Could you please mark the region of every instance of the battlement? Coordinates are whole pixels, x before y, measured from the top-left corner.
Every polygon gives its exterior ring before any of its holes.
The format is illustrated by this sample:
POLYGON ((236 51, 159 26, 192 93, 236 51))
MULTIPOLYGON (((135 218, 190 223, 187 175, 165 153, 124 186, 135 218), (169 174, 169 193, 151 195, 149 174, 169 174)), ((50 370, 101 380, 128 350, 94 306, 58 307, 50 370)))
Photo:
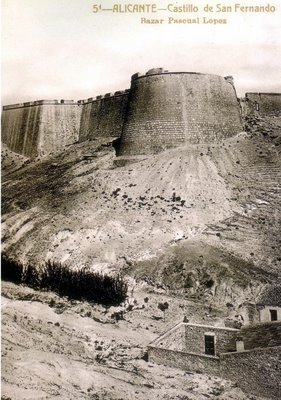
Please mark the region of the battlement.
MULTIPOLYGON (((131 77, 131 81, 138 80, 136 79, 144 78, 157 75, 183 75, 181 74, 188 75, 204 75, 220 77, 219 75, 211 74, 206 74, 197 72, 193 72, 179 71, 178 72, 174 71, 171 72, 162 68, 154 68, 149 70, 145 73, 142 73, 138 72, 132 75, 131 77)), ((234 85, 234 81, 232 76, 225 76, 224 78, 227 82, 232 84, 233 85, 234 85)))
POLYGON ((115 91, 114 93, 109 92, 104 95, 100 95, 83 100, 79 100, 77 103, 83 105, 80 127, 79 140, 89 140, 99 137, 120 137, 123 127, 130 89, 115 91))
POLYGON ((153 68, 144 73, 132 74, 130 89, 114 91, 80 100, 40 100, 3 106, 2 123, 3 140, 11 150, 30 157, 54 151, 76 141, 91 140, 100 137, 119 138, 115 145, 117 157, 133 159, 187 144, 219 142, 242 131, 241 107, 269 115, 277 115, 281 109, 281 93, 247 93, 243 102, 239 105, 232 76, 222 76, 197 72, 169 71, 163 68, 153 68))
POLYGON ((129 93, 130 89, 125 89, 127 90, 123 90, 117 91, 113 93, 107 93, 104 95, 99 95, 95 97, 91 97, 87 99, 79 100, 77 102, 78 105, 91 103, 105 99, 121 96, 127 95, 129 93))

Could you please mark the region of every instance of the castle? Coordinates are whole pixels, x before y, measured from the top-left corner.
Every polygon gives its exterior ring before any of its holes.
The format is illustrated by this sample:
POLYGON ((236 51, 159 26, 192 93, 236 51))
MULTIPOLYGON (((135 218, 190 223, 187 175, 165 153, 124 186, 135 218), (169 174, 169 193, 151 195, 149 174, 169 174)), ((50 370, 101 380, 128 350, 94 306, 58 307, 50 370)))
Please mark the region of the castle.
MULTIPOLYGON (((78 101, 68 100, 42 100, 4 106, 2 116, 2 141, 13 151, 27 157, 34 158, 60 150, 73 143, 103 137, 118 139, 115 144, 117 154, 120 158, 125 157, 153 154, 189 143, 199 143, 218 142, 243 130, 241 114, 241 105, 237 97, 232 77, 222 77, 217 75, 188 72, 169 72, 161 68, 150 69, 146 74, 136 74, 132 76, 130 89, 78 101)), ((243 106, 251 109, 266 113, 281 111, 281 95, 269 93, 247 93, 243 106)))

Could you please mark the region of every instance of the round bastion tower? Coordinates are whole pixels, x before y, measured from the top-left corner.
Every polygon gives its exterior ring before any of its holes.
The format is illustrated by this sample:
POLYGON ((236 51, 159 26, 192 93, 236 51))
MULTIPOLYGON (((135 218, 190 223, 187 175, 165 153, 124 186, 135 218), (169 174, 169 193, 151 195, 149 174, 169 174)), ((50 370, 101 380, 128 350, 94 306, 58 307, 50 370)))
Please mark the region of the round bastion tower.
POLYGON ((233 136, 243 130, 241 121, 240 108, 233 83, 232 77, 223 77, 215 75, 187 72, 169 72, 161 68, 149 70, 145 75, 137 73, 132 76, 128 105, 117 155, 122 156, 153 154, 171 148, 181 146, 187 143, 206 143, 217 142, 225 138, 233 136))

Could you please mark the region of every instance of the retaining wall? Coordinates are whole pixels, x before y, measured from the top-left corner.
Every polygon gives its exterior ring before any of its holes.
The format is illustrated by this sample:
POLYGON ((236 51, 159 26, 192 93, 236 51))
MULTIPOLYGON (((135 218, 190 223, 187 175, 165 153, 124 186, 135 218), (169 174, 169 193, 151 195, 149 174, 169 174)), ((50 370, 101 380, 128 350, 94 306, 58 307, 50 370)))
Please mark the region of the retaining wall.
POLYGON ((159 70, 151 70, 145 75, 136 74, 132 76, 129 102, 121 139, 121 143, 117 155, 128 155, 151 154, 188 143, 205 143, 218 141, 236 134, 242 130, 240 108, 232 81, 216 75, 210 75, 195 73, 177 73, 159 72, 159 70))
POLYGON ((79 140, 81 141, 98 137, 120 137, 122 131, 129 95, 128 91, 119 91, 113 95, 109 93, 104 96, 98 96, 94 99, 91 98, 83 101, 81 122, 79 136, 79 140))

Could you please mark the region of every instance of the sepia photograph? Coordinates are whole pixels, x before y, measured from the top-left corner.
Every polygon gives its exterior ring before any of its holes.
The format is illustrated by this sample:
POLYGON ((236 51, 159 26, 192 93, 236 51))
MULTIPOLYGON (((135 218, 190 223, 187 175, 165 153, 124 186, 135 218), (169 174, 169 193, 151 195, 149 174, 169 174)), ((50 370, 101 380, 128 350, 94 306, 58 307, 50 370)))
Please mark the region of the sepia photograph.
POLYGON ((195 0, 187 4, 165 0, 146 1, 85 0, 2 0, 1 185, 1 400, 281 400, 281 58, 281 6, 279 1, 248 0, 220 3, 215 0, 195 0))

